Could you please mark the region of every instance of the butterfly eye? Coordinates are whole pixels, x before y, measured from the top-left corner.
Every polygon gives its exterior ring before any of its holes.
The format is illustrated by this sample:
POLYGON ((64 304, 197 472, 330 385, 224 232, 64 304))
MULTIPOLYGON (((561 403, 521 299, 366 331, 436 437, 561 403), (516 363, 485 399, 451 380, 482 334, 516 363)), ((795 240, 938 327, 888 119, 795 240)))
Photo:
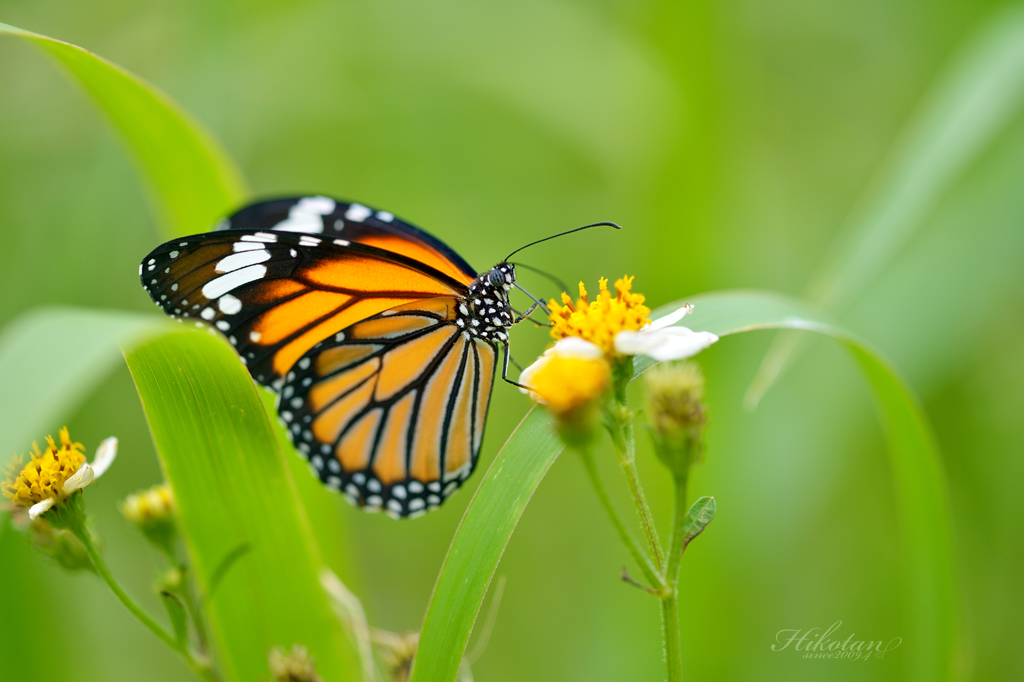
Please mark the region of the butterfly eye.
POLYGON ((505 274, 496 268, 491 270, 488 276, 489 283, 494 287, 501 287, 505 282, 505 274))

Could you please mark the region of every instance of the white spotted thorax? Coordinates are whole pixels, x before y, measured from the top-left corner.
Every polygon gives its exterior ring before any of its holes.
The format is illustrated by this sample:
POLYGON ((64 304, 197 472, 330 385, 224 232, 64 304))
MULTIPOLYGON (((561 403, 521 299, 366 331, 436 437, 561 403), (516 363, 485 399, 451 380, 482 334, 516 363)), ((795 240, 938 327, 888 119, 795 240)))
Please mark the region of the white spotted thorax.
POLYGON ((507 329, 512 326, 514 320, 509 300, 509 293, 515 281, 514 265, 507 263, 500 263, 486 273, 477 278, 469 287, 469 293, 465 302, 458 305, 457 310, 456 324, 468 331, 470 335, 489 341, 504 343, 508 340, 507 329))

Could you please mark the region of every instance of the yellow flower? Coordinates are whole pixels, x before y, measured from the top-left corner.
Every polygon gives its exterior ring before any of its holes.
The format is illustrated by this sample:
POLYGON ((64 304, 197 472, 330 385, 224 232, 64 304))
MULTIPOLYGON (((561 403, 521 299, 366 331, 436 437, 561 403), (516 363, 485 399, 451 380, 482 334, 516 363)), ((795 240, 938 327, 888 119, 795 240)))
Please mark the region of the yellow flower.
POLYGON ((692 356, 717 341, 719 337, 709 332, 695 331, 675 324, 692 310, 692 306, 686 305, 667 315, 652 322, 648 317, 651 311, 645 304, 645 296, 632 292, 633 277, 627 276, 615 282, 616 296, 612 296, 607 287, 607 279, 602 278, 599 282, 600 291, 595 301, 589 302, 584 284, 579 284, 580 298, 574 303, 569 295, 563 292, 561 306, 554 299, 550 302, 552 326, 551 334, 556 340, 577 337, 598 345, 609 359, 645 354, 658 361, 682 359, 692 356))
POLYGON ((61 444, 58 448, 52 437, 47 436, 47 448, 42 453, 34 442, 30 461, 17 474, 13 473, 20 465, 20 457, 1 486, 3 496, 16 505, 29 508, 29 518, 34 519, 87 485, 104 473, 117 454, 117 438, 107 438, 97 450, 93 464, 86 463, 82 444, 71 441, 68 430, 65 426, 59 433, 61 444))
POLYGON ((590 302, 583 282, 579 283, 579 299, 574 303, 569 295, 563 291, 561 305, 554 300, 550 301, 552 327, 550 335, 557 340, 568 337, 579 337, 596 345, 608 356, 615 355, 615 338, 620 331, 638 331, 650 323, 648 316, 651 311, 644 303, 645 296, 631 292, 633 277, 626 276, 615 282, 616 295, 612 296, 607 287, 608 280, 604 278, 599 279, 599 292, 595 301, 590 302))
POLYGON ((527 392, 535 400, 545 405, 557 416, 565 416, 591 404, 603 394, 610 380, 610 369, 601 348, 590 342, 576 337, 566 337, 549 349, 535 362, 521 372, 520 381, 531 389, 527 392))

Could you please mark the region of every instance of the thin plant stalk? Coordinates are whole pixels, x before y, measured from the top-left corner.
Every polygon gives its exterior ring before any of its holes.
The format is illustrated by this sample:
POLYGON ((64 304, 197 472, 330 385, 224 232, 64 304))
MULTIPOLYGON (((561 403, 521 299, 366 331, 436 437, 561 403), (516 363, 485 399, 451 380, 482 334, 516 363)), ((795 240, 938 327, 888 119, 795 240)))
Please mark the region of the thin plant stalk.
POLYGON ((678 607, 678 582, 681 559, 684 549, 685 535, 684 531, 687 515, 687 479, 684 477, 674 478, 674 502, 673 523, 670 537, 665 578, 666 587, 661 596, 662 602, 661 606, 664 644, 667 669, 667 679, 671 682, 676 682, 682 679, 682 663, 678 607))
POLYGON ((111 574, 83 522, 72 525, 70 530, 82 543, 94 566, 97 573, 110 588, 115 595, 130 612, 159 639, 181 655, 197 675, 208 682, 218 682, 218 677, 206 662, 196 657, 189 649, 188 645, 180 643, 162 626, 157 622, 140 606, 132 599, 111 574))

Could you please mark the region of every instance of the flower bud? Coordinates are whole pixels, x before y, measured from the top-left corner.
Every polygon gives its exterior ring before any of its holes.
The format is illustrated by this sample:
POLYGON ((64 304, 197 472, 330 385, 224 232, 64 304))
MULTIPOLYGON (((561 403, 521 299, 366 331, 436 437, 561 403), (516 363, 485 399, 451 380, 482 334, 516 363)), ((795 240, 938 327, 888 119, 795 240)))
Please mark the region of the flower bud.
POLYGON ((321 677, 315 671, 315 658, 311 656, 306 648, 300 645, 294 645, 289 653, 279 646, 270 650, 268 657, 269 668, 274 682, 323 682, 321 677))
POLYGON ((33 545, 42 553, 52 558, 65 569, 72 571, 93 570, 93 563, 81 541, 72 533, 66 530, 59 530, 54 528, 45 520, 39 518, 28 521, 27 526, 33 545))
POLYGON ((699 366, 691 362, 658 365, 645 374, 648 402, 648 412, 651 423, 650 428, 657 455, 677 478, 685 478, 693 466, 702 460, 704 452, 704 441, 703 436, 708 420, 707 409, 703 401, 704 379, 699 366))
POLYGON ((169 485, 163 483, 127 497, 121 505, 121 512, 128 521, 139 528, 148 540, 174 560, 174 548, 177 531, 173 493, 169 485))

